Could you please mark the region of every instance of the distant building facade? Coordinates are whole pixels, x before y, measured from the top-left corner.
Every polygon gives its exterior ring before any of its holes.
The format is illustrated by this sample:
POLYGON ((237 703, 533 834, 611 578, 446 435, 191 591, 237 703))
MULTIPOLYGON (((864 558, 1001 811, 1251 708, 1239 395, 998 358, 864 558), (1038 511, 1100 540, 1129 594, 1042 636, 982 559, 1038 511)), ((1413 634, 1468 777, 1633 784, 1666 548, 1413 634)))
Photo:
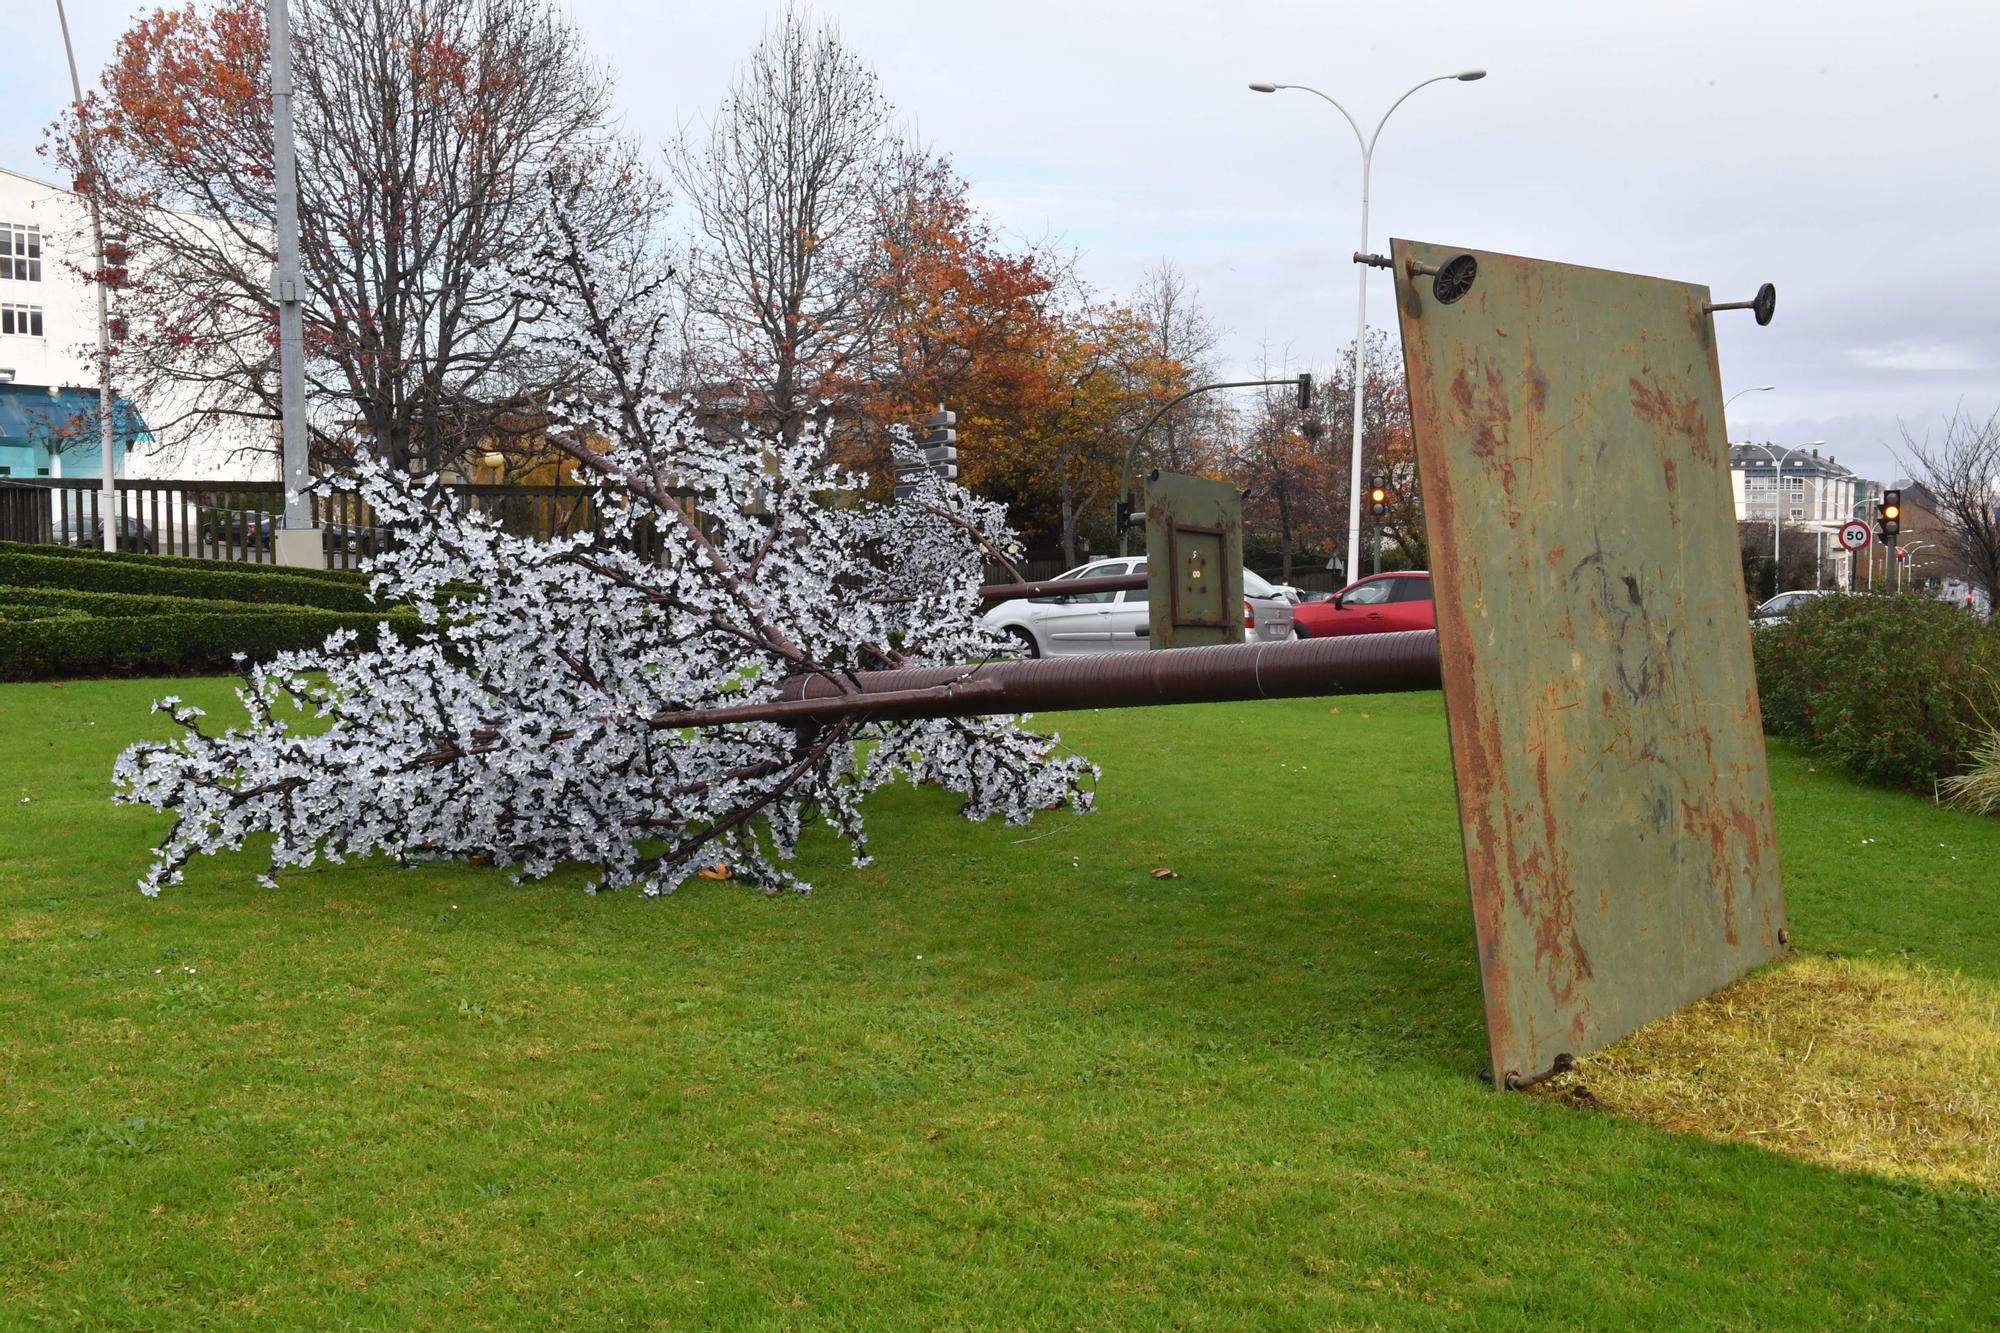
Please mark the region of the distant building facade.
POLYGON ((1838 525, 1854 515, 1856 505, 1870 485, 1879 493, 1879 485, 1862 480, 1830 455, 1822 457, 1817 448, 1791 448, 1787 446, 1749 443, 1730 445, 1732 488, 1738 522, 1771 523, 1775 517, 1786 526, 1838 525))
MULTIPOLYGON (((19 478, 102 475, 96 367, 88 352, 97 339, 96 293, 71 270, 77 236, 74 195, 48 183, 0 168, 0 475, 19 478)), ((124 476, 130 447, 145 438, 144 422, 130 404, 122 404, 115 418, 114 475, 124 476)), ((88 256, 87 225, 82 255, 88 256)))
MULTIPOLYGON (((68 188, 0 167, 0 475, 16 478, 102 477, 97 357, 98 327, 96 291, 76 271, 93 267, 88 207, 68 188)), ((276 477, 275 463, 257 469, 238 460, 260 437, 256 427, 220 426, 203 445, 157 456, 146 422, 148 415, 174 416, 173 405, 115 399, 114 410, 113 476, 276 477)))

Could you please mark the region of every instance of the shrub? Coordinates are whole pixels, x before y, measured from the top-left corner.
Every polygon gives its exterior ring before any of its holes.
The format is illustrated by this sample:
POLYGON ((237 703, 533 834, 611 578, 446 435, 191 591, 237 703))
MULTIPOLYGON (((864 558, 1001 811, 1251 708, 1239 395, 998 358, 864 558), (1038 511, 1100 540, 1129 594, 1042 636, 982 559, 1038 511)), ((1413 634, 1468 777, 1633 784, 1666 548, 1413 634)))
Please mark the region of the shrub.
POLYGON ((93 591, 53 587, 0 585, 0 612, 11 612, 14 619, 41 618, 59 611, 72 612, 81 616, 127 617, 140 615, 205 611, 253 612, 271 605, 254 603, 143 594, 93 591))
POLYGON ((108 553, 96 547, 77 547, 38 543, 0 541, 0 555, 34 555, 55 558, 142 566, 188 568, 227 573, 274 573, 290 578, 306 578, 328 582, 365 586, 368 576, 358 571, 258 564, 181 555, 164 555, 121 551, 108 553))
POLYGON ((1955 807, 1987 815, 2000 816, 2000 729, 1989 728, 1978 740, 1970 757, 1971 767, 1944 780, 1942 787, 1947 802, 1955 807))
POLYGON ((354 628, 370 643, 384 622, 396 629, 416 627, 416 615, 408 610, 368 614, 283 605, 243 606, 193 603, 200 609, 150 612, 123 616, 90 615, 73 608, 30 608, 54 613, 20 621, 9 614, 0 616, 0 679, 14 680, 128 674, 187 674, 230 670, 237 652, 259 660, 283 650, 315 646, 338 628, 354 628))
POLYGON ((364 576, 343 573, 339 579, 311 576, 334 571, 307 571, 302 574, 281 567, 249 566, 171 556, 122 555, 114 558, 99 552, 83 556, 57 548, 11 544, 0 545, 0 584, 195 598, 248 603, 272 603, 355 612, 373 611, 364 576))
POLYGON ((1795 738, 1864 777, 1922 789, 1965 766, 1989 719, 2000 719, 2000 629, 1983 624, 1954 605, 1923 597, 1826 596, 1807 600, 1785 623, 1756 631, 1753 642, 1764 726, 1771 733, 1795 738))

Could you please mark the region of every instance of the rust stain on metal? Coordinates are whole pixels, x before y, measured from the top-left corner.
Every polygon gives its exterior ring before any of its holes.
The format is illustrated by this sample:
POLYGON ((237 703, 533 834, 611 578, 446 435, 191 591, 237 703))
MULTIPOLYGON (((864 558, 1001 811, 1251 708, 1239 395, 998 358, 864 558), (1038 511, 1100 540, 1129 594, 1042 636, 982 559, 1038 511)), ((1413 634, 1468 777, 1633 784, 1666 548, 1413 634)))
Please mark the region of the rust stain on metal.
POLYGON ((1439 646, 1495 1076, 1544 1072, 1560 1054, 1582 1054, 1737 977, 1777 953, 1785 924, 1724 450, 1715 349, 1702 287, 1477 252, 1478 283, 1456 304, 1439 305, 1412 264, 1438 265, 1461 249, 1395 241, 1394 268, 1435 580, 1439 646))

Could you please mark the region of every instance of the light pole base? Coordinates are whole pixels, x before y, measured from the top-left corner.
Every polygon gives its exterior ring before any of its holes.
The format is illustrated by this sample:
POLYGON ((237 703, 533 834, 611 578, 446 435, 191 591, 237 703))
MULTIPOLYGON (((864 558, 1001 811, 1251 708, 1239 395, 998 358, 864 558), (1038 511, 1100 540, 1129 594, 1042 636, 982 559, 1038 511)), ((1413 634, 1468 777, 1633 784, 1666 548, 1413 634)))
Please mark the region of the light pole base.
POLYGON ((307 568, 326 568, 325 554, 321 534, 318 528, 279 528, 275 534, 274 558, 276 565, 307 568))

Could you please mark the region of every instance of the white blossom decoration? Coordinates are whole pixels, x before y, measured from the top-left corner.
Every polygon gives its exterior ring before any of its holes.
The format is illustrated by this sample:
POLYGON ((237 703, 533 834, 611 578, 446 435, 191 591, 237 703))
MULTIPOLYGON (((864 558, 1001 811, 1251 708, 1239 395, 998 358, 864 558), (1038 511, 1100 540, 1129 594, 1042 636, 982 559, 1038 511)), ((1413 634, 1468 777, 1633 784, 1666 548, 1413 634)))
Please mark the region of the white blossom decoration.
POLYGON ((854 671, 959 664, 969 680, 1009 649, 976 622, 983 560, 1013 545, 1002 508, 934 476, 893 507, 864 499, 865 478, 829 466, 821 439, 725 428, 652 388, 651 358, 670 315, 667 281, 634 282, 628 269, 594 265, 558 226, 554 243, 520 276, 525 309, 545 347, 584 356, 604 373, 600 390, 556 405, 552 438, 568 451, 603 520, 603 531, 545 541, 509 535, 484 515, 455 512, 438 491, 370 462, 350 482, 398 538, 373 563, 376 599, 415 607, 421 627, 400 638, 385 626, 371 646, 344 630, 320 646, 244 667, 247 726, 204 731, 201 711, 171 696, 154 704, 184 728, 174 741, 132 745, 116 763, 117 799, 176 813, 141 889, 150 894, 179 881, 190 858, 271 836, 271 871, 380 853, 407 861, 482 857, 531 879, 576 862, 597 868, 593 885, 663 893, 716 866, 768 891, 809 889, 788 867, 804 829, 823 820, 868 859, 860 804, 870 792, 901 777, 961 793, 966 817, 1023 823, 1049 807, 1089 808, 1095 767, 1007 716, 885 722, 856 717, 690 724, 687 715, 777 700, 785 678, 816 674, 851 690, 854 671))

